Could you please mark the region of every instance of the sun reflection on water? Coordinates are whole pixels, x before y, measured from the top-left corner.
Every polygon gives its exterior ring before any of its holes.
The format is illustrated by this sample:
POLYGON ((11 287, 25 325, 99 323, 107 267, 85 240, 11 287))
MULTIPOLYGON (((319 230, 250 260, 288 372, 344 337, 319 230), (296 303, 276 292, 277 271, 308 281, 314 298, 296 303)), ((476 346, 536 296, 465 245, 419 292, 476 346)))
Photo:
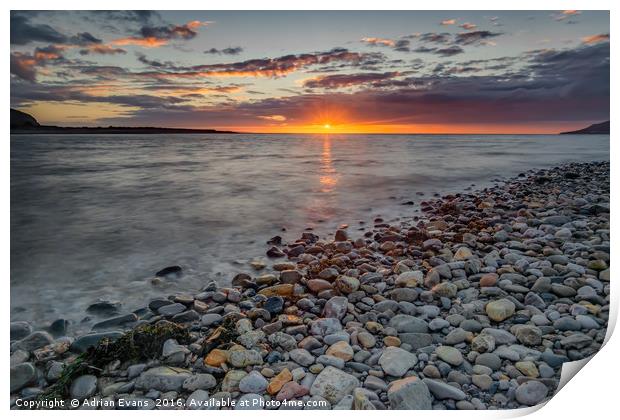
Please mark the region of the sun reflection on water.
POLYGON ((321 186, 320 192, 328 193, 333 191, 338 182, 338 175, 333 163, 331 149, 331 140, 329 135, 325 135, 323 141, 323 149, 321 157, 321 168, 320 166, 321 173, 319 181, 320 181, 321 186))

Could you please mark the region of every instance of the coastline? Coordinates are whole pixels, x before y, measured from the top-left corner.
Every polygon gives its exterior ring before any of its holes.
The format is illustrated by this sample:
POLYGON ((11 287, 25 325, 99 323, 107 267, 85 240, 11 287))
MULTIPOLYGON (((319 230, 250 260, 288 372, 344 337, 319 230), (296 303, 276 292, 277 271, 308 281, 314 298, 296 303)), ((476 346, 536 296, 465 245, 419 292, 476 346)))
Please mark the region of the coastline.
POLYGON ((121 315, 98 324, 98 334, 74 339, 53 336, 20 323, 11 324, 11 406, 21 397, 37 401, 56 393, 65 398, 142 401, 151 409, 160 400, 203 401, 207 399, 328 402, 328 408, 384 409, 475 408, 512 408, 535 405, 553 395, 563 362, 591 356, 601 345, 605 333, 609 296, 609 163, 567 164, 557 169, 534 171, 496 187, 425 201, 423 214, 391 226, 378 219, 362 236, 342 228, 335 233, 335 242, 324 242, 308 231, 295 243, 282 244, 274 237, 266 255, 285 259, 272 263, 272 275, 237 274, 230 288, 209 284, 201 293, 151 301, 147 312, 121 315), (101 337, 119 338, 125 326, 137 327, 139 333, 156 336, 157 351, 140 360, 109 360, 94 350, 88 354, 102 371, 83 367, 69 375, 62 363, 72 367, 75 357, 101 337), (144 328, 165 320, 181 325, 180 330, 169 323, 145 332, 144 328))

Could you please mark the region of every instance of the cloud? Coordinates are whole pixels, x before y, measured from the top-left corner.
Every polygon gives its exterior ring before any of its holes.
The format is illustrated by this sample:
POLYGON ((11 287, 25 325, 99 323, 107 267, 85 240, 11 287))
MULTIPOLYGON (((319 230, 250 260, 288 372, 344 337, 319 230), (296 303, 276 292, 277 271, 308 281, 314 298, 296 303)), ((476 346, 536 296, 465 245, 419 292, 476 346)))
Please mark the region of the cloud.
POLYGON ((80 46, 86 46, 96 44, 101 44, 102 40, 97 38, 88 32, 83 32, 69 38, 67 43, 71 45, 80 46))
POLYGON ((432 52, 443 57, 450 57, 459 54, 464 53, 464 51, 461 47, 457 46, 446 47, 448 48, 437 49, 432 52))
POLYGON ((37 67, 44 66, 50 62, 60 62, 65 60, 63 54, 65 47, 50 45, 46 47, 37 47, 32 54, 17 52, 11 53, 10 64, 10 73, 21 79, 31 82, 36 82, 37 67))
POLYGON ((376 46, 392 48, 394 51, 403 52, 409 52, 411 43, 410 39, 415 36, 405 36, 398 39, 392 39, 372 37, 366 37, 361 39, 361 42, 374 47, 376 46))
POLYGON ((115 48, 111 46, 102 44, 100 45, 93 45, 79 51, 80 55, 87 55, 94 54, 107 55, 126 54, 126 50, 119 48, 115 48))
MULTIPOLYGON (((581 14, 581 11, 575 10, 563 10, 562 12, 554 14, 551 15, 554 20, 559 21, 563 21, 571 17, 573 17, 581 14)), ((568 20, 567 23, 574 23, 576 22, 568 20)))
POLYGON ((173 25, 154 27, 144 26, 141 30, 141 34, 143 38, 154 38, 167 40, 178 39, 182 39, 186 40, 194 38, 198 33, 194 31, 197 27, 195 22, 190 22, 184 25, 173 25))
POLYGON ((607 42, 611 39, 609 34, 597 34, 595 35, 587 36, 582 38, 582 42, 585 44, 594 44, 602 42, 607 42))
POLYGON ((406 39, 399 39, 394 45, 394 50, 397 51, 406 52, 410 51, 410 40, 406 39))
MULTIPOLYGON (((11 44, 16 45, 24 45, 33 42, 47 42, 56 45, 56 48, 81 47, 86 47, 94 45, 101 44, 102 40, 87 32, 82 32, 72 36, 68 36, 59 32, 48 25, 42 24, 32 24, 29 22, 28 15, 23 15, 18 12, 12 12, 11 17, 11 44)), ((29 16, 33 13, 29 11, 29 16)))
POLYGON ((466 30, 471 30, 476 28, 477 26, 476 24, 472 24, 472 23, 467 22, 460 25, 458 26, 466 30))
POLYGON ((455 25, 456 23, 456 19, 447 19, 442 21, 441 20, 440 25, 446 26, 449 25, 455 25))
POLYGON ((391 39, 380 38, 374 37, 365 37, 361 39, 361 42, 365 43, 372 46, 380 46, 378 45, 385 46, 394 47, 395 43, 395 41, 391 39))
POLYGON ((67 41, 67 36, 61 33, 47 24, 34 24, 30 22, 28 16, 19 12, 12 11, 10 19, 10 43, 13 45, 25 45, 31 42, 60 43, 63 43, 67 41))
POLYGON ((377 81, 367 82, 369 77, 363 73, 336 78, 331 75, 315 79, 310 83, 319 84, 330 89, 328 94, 317 92, 289 95, 285 97, 223 104, 212 106, 167 105, 166 111, 153 107, 132 112, 134 120, 145 125, 155 120, 162 125, 209 126, 234 126, 239 127, 264 124, 266 116, 282 116, 289 125, 315 123, 312 110, 346 110, 348 122, 355 125, 372 124, 407 124, 414 125, 435 124, 443 126, 475 124, 481 126, 513 124, 527 128, 539 123, 553 123, 608 119, 609 115, 609 42, 569 49, 532 51, 512 57, 486 60, 476 60, 463 65, 444 68, 443 72, 404 78, 372 76, 377 81), (479 71, 487 62, 493 65, 514 62, 516 66, 496 75, 482 75, 479 71), (350 92, 338 92, 337 87, 350 84, 357 77, 361 88, 350 92))
POLYGON ((141 24, 142 25, 152 24, 152 22, 161 20, 161 17, 158 12, 146 10, 139 10, 135 11, 127 10, 123 11, 105 10, 101 10, 99 11, 81 11, 80 13, 88 15, 91 17, 97 18, 105 22, 116 21, 141 24))
POLYGON ((437 48, 432 48, 424 46, 421 46, 413 50, 414 52, 421 53, 431 53, 437 50, 437 48))
POLYGON ((91 93, 92 86, 88 85, 76 85, 72 86, 51 84, 33 84, 27 85, 21 84, 13 96, 12 101, 17 104, 27 104, 36 101, 61 102, 72 101, 77 101, 85 103, 107 103, 130 107, 138 107, 142 109, 165 109, 190 110, 191 108, 186 106, 188 99, 177 96, 159 96, 144 94, 101 95, 91 93))
POLYGON ((142 63, 152 67, 173 68, 176 66, 170 61, 166 61, 164 62, 147 58, 144 54, 138 53, 136 53, 136 54, 138 61, 142 63))
POLYGON ((266 77, 273 78, 285 76, 293 72, 317 65, 325 65, 333 63, 345 64, 354 66, 371 65, 383 60, 384 56, 379 53, 362 53, 352 52, 342 48, 335 48, 329 51, 303 54, 293 54, 272 58, 255 59, 238 62, 200 65, 185 67, 166 68, 166 71, 154 71, 135 74, 136 77, 160 79, 198 78, 213 77, 266 77))
POLYGON ((483 30, 481 31, 477 31, 461 33, 457 34, 454 41, 458 44, 463 45, 469 45, 479 43, 484 40, 502 35, 501 33, 483 30))
POLYGON ((243 48, 238 46, 239 47, 229 47, 222 49, 212 48, 203 52, 206 54, 216 54, 233 55, 237 55, 243 52, 243 48))
POLYGON ((258 116, 258 118, 270 121, 281 122, 283 122, 287 120, 287 119, 285 116, 281 115, 266 115, 262 116, 258 116))
POLYGON ((120 46, 131 46, 129 45, 140 46, 146 48, 154 48, 162 46, 167 45, 168 41, 169 40, 152 37, 143 38, 145 37, 130 37, 122 38, 112 41, 112 44, 120 46))
POLYGON ((64 48, 54 45, 50 45, 46 47, 39 47, 35 48, 34 53, 34 58, 38 65, 49 61, 60 60, 64 58, 63 54, 64 48))
POLYGON ((418 37, 420 41, 428 43, 445 44, 451 41, 451 35, 448 33, 436 33, 433 32, 429 33, 420 34, 418 37))
POLYGON ((10 60, 10 73, 22 79, 27 81, 34 82, 36 78, 36 60, 30 55, 17 52, 11 53, 10 60))
POLYGON ((113 44, 118 46, 133 45, 148 48, 153 48, 163 46, 174 40, 190 40, 197 36, 196 28, 207 25, 207 22, 191 21, 183 25, 175 25, 171 24, 163 26, 142 26, 139 36, 130 36, 112 41, 113 44))
POLYGON ((369 73, 347 74, 342 74, 319 76, 304 80, 302 84, 303 87, 312 89, 317 88, 328 89, 332 89, 370 84, 390 79, 399 75, 399 72, 387 72, 383 73, 369 73))

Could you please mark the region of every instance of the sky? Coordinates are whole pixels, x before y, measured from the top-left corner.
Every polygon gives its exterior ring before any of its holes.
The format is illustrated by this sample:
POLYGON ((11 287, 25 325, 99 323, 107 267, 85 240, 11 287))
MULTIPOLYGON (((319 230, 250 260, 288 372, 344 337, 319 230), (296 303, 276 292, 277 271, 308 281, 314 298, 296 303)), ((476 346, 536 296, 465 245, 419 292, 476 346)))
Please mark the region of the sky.
POLYGON ((609 11, 334 11, 290 12, 258 11, 11 11, 11 107, 30 113, 42 124, 70 126, 139 126, 208 128, 249 132, 420 133, 557 133, 609 119, 609 11))

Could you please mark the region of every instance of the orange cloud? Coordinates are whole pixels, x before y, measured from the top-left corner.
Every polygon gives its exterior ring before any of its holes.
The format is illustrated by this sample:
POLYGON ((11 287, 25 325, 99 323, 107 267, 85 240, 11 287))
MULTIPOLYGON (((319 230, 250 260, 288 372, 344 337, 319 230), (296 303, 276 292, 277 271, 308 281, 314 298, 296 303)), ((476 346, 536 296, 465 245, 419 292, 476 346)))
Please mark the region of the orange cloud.
POLYGON ((607 34, 597 34, 595 35, 587 36, 582 38, 582 43, 590 45, 595 44, 597 43, 609 41, 611 35, 607 34))
POLYGON ((392 47, 395 45, 395 41, 390 39, 371 37, 365 37, 361 39, 361 41, 371 45, 380 45, 392 47))
POLYGON ((581 14, 581 11, 575 10, 564 10, 560 13, 550 15, 557 21, 562 21, 572 16, 576 16, 581 14))
POLYGON ((464 29, 469 30, 474 29, 478 26, 476 24, 472 24, 472 23, 467 22, 460 25, 459 26, 464 29))
POLYGON ((281 122, 286 121, 286 117, 282 115, 268 115, 264 116, 258 116, 258 118, 271 121, 281 122))
POLYGON ((204 21, 205 22, 201 21, 195 20, 187 23, 186 26, 191 29, 196 29, 202 26, 206 26, 212 22, 204 21))
POLYGON ((57 59, 62 58, 62 56, 60 52, 55 51, 51 51, 36 49, 34 53, 34 58, 37 62, 42 61, 56 60, 57 59))
POLYGON ((112 44, 120 46, 132 45, 141 46, 147 48, 154 48, 166 45, 168 42, 168 40, 154 37, 148 37, 144 38, 136 37, 126 37, 128 38, 123 38, 112 41, 112 44))
POLYGON ((449 19, 445 20, 442 20, 440 24, 445 26, 448 25, 452 25, 456 24, 456 19, 449 19))

